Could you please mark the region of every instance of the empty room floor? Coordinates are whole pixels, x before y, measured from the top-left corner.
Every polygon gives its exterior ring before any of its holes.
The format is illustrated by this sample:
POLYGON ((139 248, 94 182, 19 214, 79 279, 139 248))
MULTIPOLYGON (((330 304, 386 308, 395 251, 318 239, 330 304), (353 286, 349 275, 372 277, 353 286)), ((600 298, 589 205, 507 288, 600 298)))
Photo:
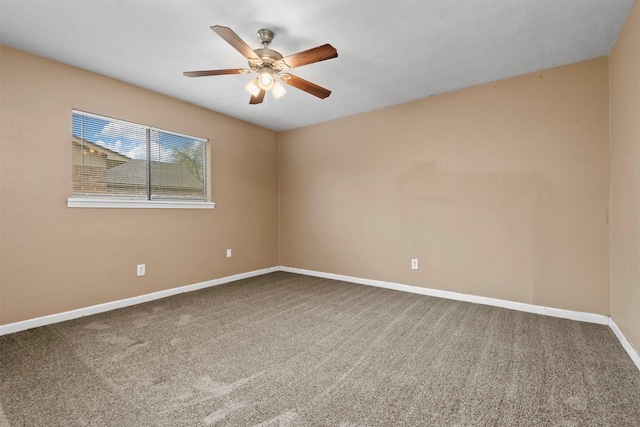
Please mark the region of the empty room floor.
POLYGON ((640 426, 640 373, 608 327, 498 308, 288 273, 278 272, 0 337, 0 419, 12 426, 258 426, 371 426, 382 425, 476 426, 546 425, 551 426, 640 426))

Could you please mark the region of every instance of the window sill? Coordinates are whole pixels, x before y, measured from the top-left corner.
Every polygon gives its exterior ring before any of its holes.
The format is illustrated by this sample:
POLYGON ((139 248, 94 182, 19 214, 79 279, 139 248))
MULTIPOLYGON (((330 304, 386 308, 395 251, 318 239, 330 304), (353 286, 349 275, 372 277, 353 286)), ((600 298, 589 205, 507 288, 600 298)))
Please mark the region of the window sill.
POLYGON ((149 208, 172 209, 212 209, 216 206, 214 202, 202 202, 167 200, 137 200, 115 199, 104 199, 90 198, 72 197, 67 199, 67 208, 122 208, 145 209, 149 208))

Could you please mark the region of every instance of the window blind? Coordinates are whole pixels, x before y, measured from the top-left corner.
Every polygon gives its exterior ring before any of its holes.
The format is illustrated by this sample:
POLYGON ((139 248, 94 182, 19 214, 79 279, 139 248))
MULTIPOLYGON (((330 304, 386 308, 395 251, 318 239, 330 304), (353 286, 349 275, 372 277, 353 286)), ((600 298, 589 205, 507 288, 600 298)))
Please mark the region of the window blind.
POLYGON ((150 200, 159 199, 173 199, 201 201, 207 201, 206 144, 207 140, 151 127, 74 110, 72 116, 72 159, 73 191, 74 195, 89 196, 104 196, 150 200))

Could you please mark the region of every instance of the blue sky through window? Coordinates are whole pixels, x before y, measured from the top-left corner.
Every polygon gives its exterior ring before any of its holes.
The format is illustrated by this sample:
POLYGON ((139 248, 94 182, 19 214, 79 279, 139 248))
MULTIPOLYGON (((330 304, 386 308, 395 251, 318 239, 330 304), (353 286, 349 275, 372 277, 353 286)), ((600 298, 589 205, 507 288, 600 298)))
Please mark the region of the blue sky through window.
POLYGON ((85 140, 104 147, 115 152, 122 154, 133 159, 146 159, 146 133, 144 128, 126 124, 121 122, 112 121, 90 116, 83 116, 73 113, 72 128, 73 135, 79 138, 83 136, 85 140), (84 123, 84 132, 81 130, 84 123))
MULTIPOLYGON (((73 135, 79 138, 83 136, 85 140, 126 156, 133 159, 147 160, 146 130, 143 126, 116 121, 73 113, 72 128, 73 135), (82 130, 84 120, 84 135, 82 130)), ((174 149, 190 148, 203 145, 200 141, 178 135, 152 130, 150 140, 152 160, 166 162, 172 161, 174 149)))

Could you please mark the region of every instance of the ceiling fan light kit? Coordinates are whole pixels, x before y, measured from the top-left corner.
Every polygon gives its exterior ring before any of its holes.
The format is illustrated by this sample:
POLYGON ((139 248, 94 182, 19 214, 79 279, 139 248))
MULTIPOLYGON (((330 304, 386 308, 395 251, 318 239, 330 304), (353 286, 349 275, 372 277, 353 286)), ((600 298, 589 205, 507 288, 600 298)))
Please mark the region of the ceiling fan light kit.
POLYGON ((338 57, 337 50, 329 44, 324 45, 284 57, 278 52, 268 47, 274 37, 274 33, 267 29, 260 29, 257 34, 263 47, 253 50, 234 32, 230 28, 216 25, 210 28, 248 59, 249 68, 195 71, 183 72, 185 77, 196 77, 235 74, 246 74, 254 72, 259 76, 246 85, 245 89, 251 94, 250 104, 254 105, 262 103, 266 92, 270 91, 275 99, 282 97, 286 92, 284 86, 277 81, 278 77, 284 83, 322 99, 330 95, 332 91, 289 73, 279 74, 290 69, 338 57))

